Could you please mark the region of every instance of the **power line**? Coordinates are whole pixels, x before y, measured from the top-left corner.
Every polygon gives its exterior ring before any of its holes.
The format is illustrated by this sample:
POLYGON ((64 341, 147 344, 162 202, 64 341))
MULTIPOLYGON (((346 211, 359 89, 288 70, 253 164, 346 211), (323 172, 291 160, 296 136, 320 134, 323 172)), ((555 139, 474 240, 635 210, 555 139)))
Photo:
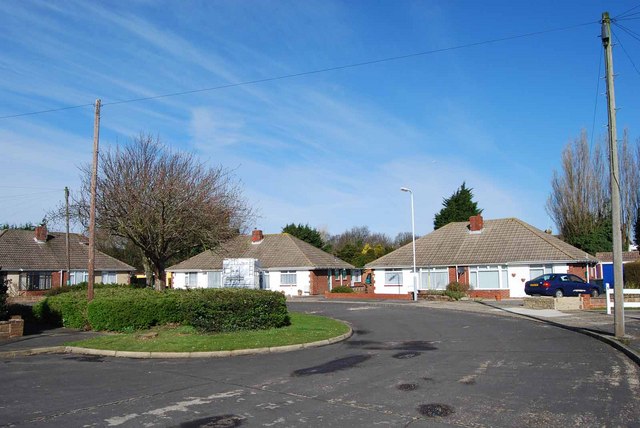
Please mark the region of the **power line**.
POLYGON ((0 188, 15 189, 27 189, 44 190, 59 191, 63 191, 64 189, 40 187, 20 186, 4 186, 0 185, 0 188))
POLYGON ((624 26, 623 26, 620 24, 615 24, 616 26, 624 31, 628 34, 633 38, 639 41, 640 41, 640 34, 638 34, 624 26))
MULTIPOLYGON (((526 33, 449 47, 378 59, 343 65, 272 77, 228 84, 218 86, 164 94, 153 96, 130 99, 103 103, 102 106, 106 106, 138 102, 185 95, 218 90, 281 80, 335 71, 400 60, 444 52, 457 50, 484 45, 555 32, 562 31, 599 23, 599 20, 562 27, 526 33)), ((15 114, 4 116, 0 116, 0 120, 5 119, 47 113, 93 106, 93 103, 46 110, 15 114)))
POLYGON ((612 31, 613 34, 616 40, 631 63, 636 72, 640 75, 640 71, 631 57, 627 51, 624 47, 621 41, 616 34, 612 31))
MULTIPOLYGON (((621 18, 627 16, 631 16, 626 14, 638 8, 640 8, 640 4, 639 4, 613 18, 614 19, 616 19, 621 18)), ((633 15, 638 14, 636 13, 632 14, 630 15, 633 15)))

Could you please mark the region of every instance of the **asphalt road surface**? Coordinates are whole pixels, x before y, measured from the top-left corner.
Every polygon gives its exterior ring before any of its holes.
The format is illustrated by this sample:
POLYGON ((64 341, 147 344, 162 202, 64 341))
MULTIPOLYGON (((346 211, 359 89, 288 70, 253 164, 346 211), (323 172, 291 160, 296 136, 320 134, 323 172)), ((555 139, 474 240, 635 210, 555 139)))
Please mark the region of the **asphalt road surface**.
POLYGON ((547 325, 513 317, 422 308, 406 304, 326 303, 290 303, 291 309, 331 316, 351 323, 355 332, 351 339, 335 345, 286 353, 214 359, 142 360, 71 355, 45 355, 0 360, 0 426, 123 427, 353 427, 391 426, 538 427, 640 426, 640 373, 637 366, 621 353, 593 338, 547 325))

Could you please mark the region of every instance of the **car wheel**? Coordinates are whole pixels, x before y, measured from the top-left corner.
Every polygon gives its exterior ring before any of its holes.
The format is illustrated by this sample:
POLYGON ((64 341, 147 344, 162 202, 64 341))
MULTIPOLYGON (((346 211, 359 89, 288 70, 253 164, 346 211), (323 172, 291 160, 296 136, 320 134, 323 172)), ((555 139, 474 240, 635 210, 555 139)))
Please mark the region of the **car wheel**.
POLYGON ((599 292, 598 289, 594 288, 591 292, 590 294, 592 298, 597 298, 599 296, 599 292))
POLYGON ((555 292, 555 296, 556 298, 560 298, 564 296, 562 289, 557 289, 555 292))

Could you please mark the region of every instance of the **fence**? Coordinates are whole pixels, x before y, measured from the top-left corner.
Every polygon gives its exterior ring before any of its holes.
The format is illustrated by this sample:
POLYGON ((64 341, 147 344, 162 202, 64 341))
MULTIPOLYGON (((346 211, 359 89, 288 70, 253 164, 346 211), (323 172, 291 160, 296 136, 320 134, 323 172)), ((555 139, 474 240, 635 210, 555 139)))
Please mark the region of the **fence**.
MULTIPOLYGON (((606 290, 606 302, 607 314, 611 315, 611 311, 614 306, 614 303, 610 297, 614 294, 614 290, 607 285, 606 290)), ((634 295, 640 297, 640 289, 623 289, 623 296, 630 295, 634 295)), ((626 308, 640 308, 640 301, 625 301, 623 307, 626 308)))

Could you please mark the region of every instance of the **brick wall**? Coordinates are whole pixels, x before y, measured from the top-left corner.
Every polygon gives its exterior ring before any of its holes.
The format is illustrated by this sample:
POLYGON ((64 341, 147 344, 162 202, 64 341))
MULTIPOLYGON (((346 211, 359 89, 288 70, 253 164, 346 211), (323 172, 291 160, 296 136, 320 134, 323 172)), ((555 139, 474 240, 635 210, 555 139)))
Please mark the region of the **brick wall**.
POLYGON ((328 283, 327 270, 315 270, 310 272, 310 295, 321 295, 328 291, 328 283))
POLYGON ((585 280, 586 280, 586 276, 585 273, 587 270, 587 268, 585 264, 572 264, 568 266, 568 272, 569 274, 573 274, 585 280))
POLYGON ((502 289, 498 290, 470 290, 468 295, 472 298, 492 299, 499 300, 511 297, 508 289, 502 289))
POLYGON ((24 322, 20 316, 12 316, 9 321, 4 321, 0 322, 0 338, 4 339, 23 336, 24 328, 24 322))

